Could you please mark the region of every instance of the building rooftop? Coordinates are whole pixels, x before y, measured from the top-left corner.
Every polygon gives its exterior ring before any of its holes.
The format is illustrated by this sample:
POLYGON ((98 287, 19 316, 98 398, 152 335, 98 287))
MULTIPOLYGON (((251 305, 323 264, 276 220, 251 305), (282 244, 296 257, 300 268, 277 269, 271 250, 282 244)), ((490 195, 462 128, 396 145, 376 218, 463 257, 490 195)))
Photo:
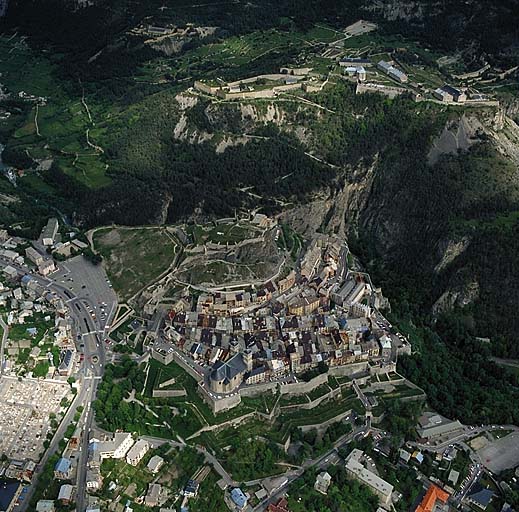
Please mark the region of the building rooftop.
POLYGON ((247 501, 247 498, 240 488, 236 488, 232 489, 230 494, 233 501, 238 507, 242 508, 246 505, 247 501))
POLYGON ((69 470, 71 466, 71 462, 69 459, 65 458, 60 458, 56 464, 55 467, 55 471, 62 473, 67 473, 69 470))
POLYGON ((393 486, 372 472, 365 468, 360 461, 364 455, 363 451, 355 448, 349 455, 346 462, 346 469, 357 476, 356 477, 367 485, 375 489, 385 496, 390 496, 393 491, 393 486))
POLYGON ((61 486, 58 497, 58 500, 71 500, 73 491, 73 486, 69 484, 65 484, 61 486))
POLYGON ((491 490, 486 488, 480 488, 480 489, 468 494, 468 499, 472 501, 478 505, 481 509, 486 509, 493 497, 495 493, 491 490))
POLYGON ((50 218, 47 223, 42 233, 42 237, 45 238, 54 238, 55 234, 56 231, 59 226, 58 220, 55 218, 50 218))
POLYGON ((449 85, 445 85, 440 88, 440 89, 451 95, 455 97, 459 96, 464 93, 458 89, 453 87, 449 85))
POLYGON ((163 464, 164 463, 164 459, 158 455, 154 455, 149 461, 147 465, 148 470, 152 472, 156 472, 163 464))
POLYGON ((18 492, 20 485, 18 482, 12 482, 4 480, 0 480, 0 510, 8 510, 13 500, 18 492))
POLYGON ((214 365, 210 375, 210 379, 214 381, 229 381, 239 374, 245 372, 247 368, 243 360, 242 354, 238 353, 226 362, 217 361, 214 365))
POLYGON ((435 485, 431 485, 427 491, 424 497, 416 509, 416 512, 433 512, 434 509, 437 502, 446 503, 450 495, 435 485))

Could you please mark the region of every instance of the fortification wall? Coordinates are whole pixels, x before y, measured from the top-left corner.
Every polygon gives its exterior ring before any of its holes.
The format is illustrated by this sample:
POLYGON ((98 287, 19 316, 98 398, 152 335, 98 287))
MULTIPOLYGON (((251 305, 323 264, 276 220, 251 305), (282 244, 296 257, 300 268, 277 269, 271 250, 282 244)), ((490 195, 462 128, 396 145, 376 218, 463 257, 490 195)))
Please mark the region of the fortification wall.
POLYGON ((154 389, 152 393, 153 398, 159 398, 176 397, 187 396, 187 392, 183 389, 174 390, 154 389))
POLYGON ((352 410, 350 409, 345 411, 334 417, 322 423, 309 425, 299 426, 298 428, 304 433, 312 430, 319 429, 325 429, 332 424, 338 422, 352 414, 352 410))
POLYGON ((280 391, 281 395, 296 395, 305 394, 309 392, 328 381, 328 375, 326 372, 315 377, 307 382, 300 382, 287 384, 280 387, 280 391))

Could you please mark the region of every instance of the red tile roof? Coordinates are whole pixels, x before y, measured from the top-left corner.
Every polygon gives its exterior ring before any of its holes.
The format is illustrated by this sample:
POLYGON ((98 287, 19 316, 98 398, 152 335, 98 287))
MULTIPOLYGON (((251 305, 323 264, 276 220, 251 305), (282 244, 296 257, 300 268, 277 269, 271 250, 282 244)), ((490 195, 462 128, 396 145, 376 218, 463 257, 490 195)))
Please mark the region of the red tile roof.
POLYGON ((442 503, 446 503, 450 495, 435 485, 431 485, 427 491, 423 499, 414 512, 432 512, 437 501, 441 501, 442 503))

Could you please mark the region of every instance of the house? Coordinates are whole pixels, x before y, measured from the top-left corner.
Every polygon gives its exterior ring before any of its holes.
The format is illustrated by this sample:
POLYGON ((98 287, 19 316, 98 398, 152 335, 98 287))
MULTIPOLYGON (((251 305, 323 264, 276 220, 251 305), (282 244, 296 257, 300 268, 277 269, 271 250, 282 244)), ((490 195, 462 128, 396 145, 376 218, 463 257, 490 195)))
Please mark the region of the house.
POLYGON ((3 272, 9 279, 13 280, 13 281, 18 279, 18 274, 17 270, 13 267, 9 265, 8 265, 3 268, 3 272))
POLYGON ((240 510, 242 510, 247 507, 248 500, 246 495, 242 492, 240 488, 235 488, 231 490, 230 495, 233 502, 238 508, 240 510))
POLYGON ((42 235, 42 241, 43 245, 47 246, 51 246, 54 244, 59 225, 57 218, 50 218, 47 223, 47 224, 43 230, 42 235))
POLYGON ((343 70, 344 74, 346 74, 351 77, 357 77, 359 81, 365 81, 366 79, 366 71, 364 67, 362 66, 346 66, 343 70))
POLYGON ((185 488, 184 489, 183 493, 185 497, 196 497, 198 493, 199 485, 199 484, 196 480, 190 479, 187 483, 185 488))
POLYGON ((453 469, 451 469, 449 474, 448 477, 448 482, 452 484, 454 486, 456 485, 459 479, 460 473, 457 471, 453 469))
POLYGON ((87 491, 91 491, 95 492, 101 487, 103 480, 100 472, 97 468, 87 469, 86 478, 86 483, 87 491))
POLYGON ((413 452, 412 457, 418 464, 422 464, 422 463, 424 460, 424 455, 419 451, 417 450, 413 452))
POLYGON ((164 459, 158 455, 154 455, 150 460, 147 465, 147 469, 153 474, 154 474, 158 473, 160 469, 163 465, 164 463, 164 459))
POLYGON ((467 98, 466 93, 458 89, 448 85, 445 85, 441 87, 434 90, 433 95, 437 98, 444 102, 449 102, 464 103, 467 98))
POLYGON ((39 500, 36 505, 36 512, 54 512, 55 510, 54 500, 39 500))
MULTIPOLYGON (((442 512, 447 503, 449 498, 449 494, 444 491, 434 484, 429 487, 422 500, 414 512, 442 512)), ((445 510, 449 510, 446 507, 445 510)))
POLYGON ((79 240, 73 240, 72 243, 72 245, 76 247, 77 249, 82 251, 88 247, 88 244, 79 240))
POLYGON ((38 271, 41 275, 46 276, 55 271, 56 271, 56 267, 54 261, 51 259, 49 259, 44 261, 39 265, 38 266, 38 271))
POLYGON ((72 463, 70 459, 66 458, 60 458, 56 464, 54 470, 54 475, 56 479, 62 480, 66 480, 70 479, 72 471, 72 463))
POLYGON ((149 450, 150 446, 148 442, 143 439, 139 439, 131 448, 127 453, 126 458, 127 463, 133 466, 137 466, 138 464, 149 450))
POLYGON ((60 242, 56 244, 53 253, 55 255, 57 254, 67 258, 71 256, 74 249, 74 247, 71 242, 67 241, 68 242, 62 243, 60 242))
POLYGON ((265 365, 260 367, 254 368, 251 372, 246 375, 245 381, 247 385, 255 384, 265 382, 267 378, 267 374, 265 365))
POLYGON ((144 504, 149 507, 155 507, 160 505, 161 498, 162 494, 162 487, 160 484, 152 483, 148 487, 148 491, 144 499, 144 504))
POLYGON ((44 260, 43 256, 32 247, 28 247, 27 249, 26 247, 25 253, 28 259, 36 265, 39 266, 44 260))
POLYGON ((331 483, 331 476, 329 473, 325 472, 321 472, 318 476, 317 474, 316 480, 314 484, 314 489, 322 494, 326 495, 329 487, 331 483))
POLYGON ((411 458, 411 454, 405 450, 400 448, 399 453, 400 458, 404 463, 408 463, 409 462, 411 458))
POLYGON ((70 504, 73 500, 73 495, 74 487, 69 484, 65 484, 61 486, 58 496, 58 501, 65 505, 66 505, 70 504))
POLYGON ((270 504, 267 509, 267 512, 290 512, 288 508, 288 501, 284 498, 280 498, 277 503, 273 504, 270 504))
POLYGON ((348 456, 346 460, 346 471, 348 476, 359 481, 371 489, 371 490, 379 499, 380 504, 387 506, 391 504, 391 499, 393 491, 393 486, 369 470, 365 468, 361 461, 364 455, 362 451, 355 448, 348 456))

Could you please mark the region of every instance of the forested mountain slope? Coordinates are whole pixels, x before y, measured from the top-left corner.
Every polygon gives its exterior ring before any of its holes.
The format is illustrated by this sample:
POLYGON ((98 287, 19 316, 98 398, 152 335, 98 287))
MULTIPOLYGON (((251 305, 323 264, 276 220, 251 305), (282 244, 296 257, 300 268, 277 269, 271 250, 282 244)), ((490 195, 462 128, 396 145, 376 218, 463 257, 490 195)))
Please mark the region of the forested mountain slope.
MULTIPOLYGON (((518 358, 519 248, 519 90, 514 79, 495 89, 500 106, 462 107, 415 101, 407 94, 391 100, 379 94, 355 94, 355 85, 330 70, 331 64, 321 56, 338 31, 362 17, 379 23, 379 32, 358 42, 378 55, 392 55, 432 73, 466 74, 488 66, 505 74, 519 64, 518 1, 506 0, 489 3, 474 1, 301 1, 205 2, 203 9, 190 0, 164 1, 98 0, 84 9, 72 0, 11 0, 4 24, 0 62, 3 83, 14 92, 0 103, 12 116, 0 126, 0 142, 6 145, 3 160, 14 168, 33 169, 43 161, 53 161, 51 168, 20 181, 16 190, 2 179, 0 191, 10 202, 0 201, 0 221, 14 232, 33 237, 56 208, 84 228, 116 222, 135 225, 226 216, 256 208, 278 215, 305 236, 319 230, 347 236, 351 247, 390 296, 396 318, 416 331, 418 355, 401 366, 423 386, 434 379, 444 383, 430 392, 434 404, 444 403, 453 416, 462 401, 481 404, 479 412, 467 405, 464 414, 486 414, 499 386, 516 385, 518 380, 488 364, 490 354, 518 358), (327 79, 321 92, 294 94, 273 100, 227 102, 192 93, 193 82, 202 78, 227 81, 275 71, 282 66, 305 66, 309 63, 327 79), (201 34, 150 44, 138 30, 151 24, 202 27, 201 34), (469 382, 491 378, 496 380, 492 392, 483 390, 477 400, 458 391, 469 382), (21 89, 46 98, 46 105, 37 109, 17 97, 21 89), (456 370, 462 375, 460 382, 443 378, 456 370), (490 338, 491 343, 475 342, 476 337, 490 338)), ((503 390, 503 422, 513 413, 503 390)))

